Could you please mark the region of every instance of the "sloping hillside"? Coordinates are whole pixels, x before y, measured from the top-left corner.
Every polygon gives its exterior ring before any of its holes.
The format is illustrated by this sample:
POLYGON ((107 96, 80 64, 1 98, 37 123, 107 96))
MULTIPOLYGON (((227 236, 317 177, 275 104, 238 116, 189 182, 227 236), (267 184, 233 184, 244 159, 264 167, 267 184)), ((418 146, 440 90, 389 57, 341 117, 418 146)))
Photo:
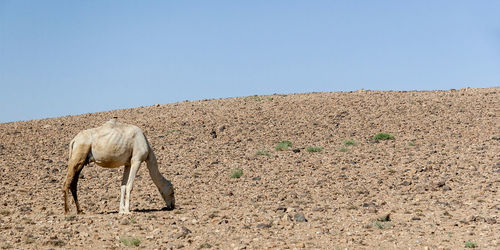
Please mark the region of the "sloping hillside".
POLYGON ((127 243, 148 248, 244 248, 251 249, 274 248, 376 248, 441 247, 453 249, 476 245, 484 249, 500 248, 500 119, 500 88, 421 92, 394 92, 362 91, 347 93, 320 93, 260 96, 187 102, 41 120, 0 124, 0 246, 6 248, 67 248, 124 247, 127 243), (71 202, 72 215, 63 215, 62 185, 65 175, 69 141, 81 130, 99 125, 115 116, 119 121, 137 125, 144 130, 158 157, 161 172, 175 185, 177 206, 173 211, 162 210, 164 204, 143 165, 134 184, 131 203, 132 215, 118 215, 121 176, 123 169, 105 169, 92 165, 84 167, 79 184, 79 198, 86 215, 74 215, 75 207, 71 202), (372 136, 382 132, 395 136, 392 140, 375 140, 372 136), (282 151, 274 149, 282 141, 291 141, 291 147, 282 151), (239 178, 230 178, 231 172, 240 168, 244 174, 239 178))

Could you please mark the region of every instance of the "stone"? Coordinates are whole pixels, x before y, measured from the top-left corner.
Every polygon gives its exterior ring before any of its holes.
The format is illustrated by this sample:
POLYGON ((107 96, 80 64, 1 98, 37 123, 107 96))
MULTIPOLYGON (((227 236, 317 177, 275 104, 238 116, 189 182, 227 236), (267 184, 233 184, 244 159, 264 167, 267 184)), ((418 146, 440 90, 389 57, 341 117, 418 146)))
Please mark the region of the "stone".
POLYGON ((291 222, 292 220, 291 216, 287 214, 285 214, 281 217, 281 221, 286 222, 291 222))
POLYGON ((300 213, 296 213, 294 216, 294 220, 297 222, 307 222, 307 219, 305 217, 303 213, 299 212, 300 213))
POLYGON ((191 230, 184 226, 182 226, 180 232, 175 235, 174 237, 177 239, 184 238, 189 234, 191 233, 191 230))
POLYGON ((260 229, 266 228, 270 228, 271 226, 271 224, 269 223, 261 223, 256 226, 256 227, 260 229))

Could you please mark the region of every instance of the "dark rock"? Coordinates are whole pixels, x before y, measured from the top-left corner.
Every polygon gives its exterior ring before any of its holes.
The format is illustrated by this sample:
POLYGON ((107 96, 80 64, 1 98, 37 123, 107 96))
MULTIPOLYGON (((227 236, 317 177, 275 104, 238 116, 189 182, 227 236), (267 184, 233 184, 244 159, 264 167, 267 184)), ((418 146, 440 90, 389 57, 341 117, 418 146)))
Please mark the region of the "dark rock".
POLYGON ((380 218, 377 219, 377 221, 384 222, 391 221, 390 214, 391 213, 389 213, 385 215, 380 217, 380 218))
POLYGON ((403 181, 401 184, 401 185, 406 186, 408 186, 412 184, 410 181, 403 181))
POLYGON ((371 202, 369 203, 364 203, 363 202, 362 207, 375 207, 376 209, 377 205, 375 203, 371 202))
POLYGON ((493 217, 486 219, 486 222, 489 224, 496 224, 497 222, 498 221, 494 218, 493 217))
POLYGON ((469 220, 469 221, 474 222, 486 222, 486 219, 484 217, 478 216, 471 216, 469 220))
POLYGON ((294 149, 292 150, 294 153, 298 153, 302 151, 299 149, 294 149))
POLYGON ((287 208, 285 207, 279 207, 275 210, 277 211, 286 212, 287 210, 287 208))
POLYGON ((412 220, 421 220, 421 218, 419 217, 412 217, 412 220))
POLYGON ((296 213, 294 216, 294 220, 297 222, 307 222, 307 220, 304 215, 303 213, 296 213))
POLYGON ((22 207, 21 206, 20 211, 25 213, 32 212, 32 209, 29 207, 22 207))
POLYGON ((212 138, 215 138, 213 139, 217 138, 217 134, 215 130, 212 130, 210 134, 211 134, 212 138))
POLYGON ((253 177, 252 179, 253 181, 257 181, 261 180, 261 177, 257 176, 258 177, 253 177))
POLYGON ((54 239, 50 240, 46 242, 45 241, 45 245, 51 245, 57 247, 62 247, 66 245, 66 242, 62 240, 57 239, 54 239))
POLYGON ((260 229, 266 228, 270 228, 271 226, 271 224, 269 223, 261 223, 256 226, 256 227, 260 229))
POLYGON ((181 227, 181 232, 180 232, 177 234, 175 236, 176 239, 184 238, 193 231, 191 231, 191 230, 184 226, 181 227))
POLYGON ((443 180, 444 181, 440 181, 437 183, 436 184, 437 187, 441 187, 445 186, 445 181, 443 180))

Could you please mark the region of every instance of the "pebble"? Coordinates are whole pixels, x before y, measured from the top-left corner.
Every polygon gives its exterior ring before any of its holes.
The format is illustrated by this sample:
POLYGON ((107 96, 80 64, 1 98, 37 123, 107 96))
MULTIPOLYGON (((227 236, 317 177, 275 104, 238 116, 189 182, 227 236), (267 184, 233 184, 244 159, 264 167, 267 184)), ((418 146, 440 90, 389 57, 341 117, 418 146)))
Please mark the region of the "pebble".
POLYGON ((270 228, 271 226, 271 224, 269 223, 261 223, 256 226, 256 227, 260 229, 266 228, 270 228))
POLYGON ((121 225, 129 225, 130 223, 129 219, 127 218, 123 218, 120 222, 121 225))
POLYGON ((281 217, 281 219, 282 221, 287 222, 291 222, 292 220, 290 216, 291 215, 285 214, 281 217))
POLYGON ((305 217, 303 213, 299 212, 300 213, 296 213, 294 216, 294 220, 297 222, 307 222, 307 219, 305 217))
POLYGON ((178 233, 174 236, 176 239, 185 238, 186 236, 192 232, 191 230, 184 226, 182 226, 180 232, 178 233))

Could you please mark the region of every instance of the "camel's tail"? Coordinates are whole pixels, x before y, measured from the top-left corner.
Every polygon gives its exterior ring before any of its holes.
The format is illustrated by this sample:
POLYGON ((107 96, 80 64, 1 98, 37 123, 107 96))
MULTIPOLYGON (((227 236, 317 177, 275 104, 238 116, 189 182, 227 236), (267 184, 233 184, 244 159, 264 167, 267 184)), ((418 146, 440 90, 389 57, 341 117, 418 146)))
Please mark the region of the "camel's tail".
POLYGON ((69 158, 67 159, 71 159, 73 148, 73 146, 75 141, 74 139, 72 140, 71 141, 69 145, 69 158))

